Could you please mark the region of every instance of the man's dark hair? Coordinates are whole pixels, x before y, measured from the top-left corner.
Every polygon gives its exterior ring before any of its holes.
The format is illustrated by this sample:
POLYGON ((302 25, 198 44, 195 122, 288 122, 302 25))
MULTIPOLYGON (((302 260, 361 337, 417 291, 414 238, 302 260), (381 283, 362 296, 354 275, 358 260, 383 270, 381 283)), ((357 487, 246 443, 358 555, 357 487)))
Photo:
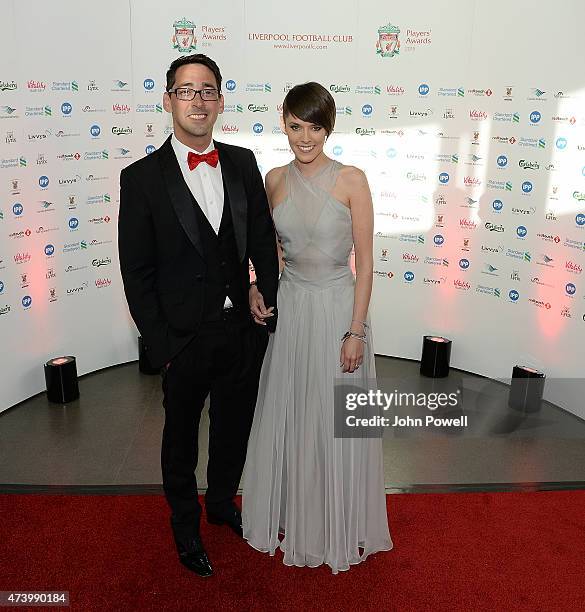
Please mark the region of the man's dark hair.
POLYGON ((302 120, 320 126, 324 128, 328 136, 332 133, 334 127, 336 115, 336 109, 334 100, 331 94, 321 84, 314 82, 309 82, 295 86, 286 94, 283 104, 283 115, 286 120, 287 116, 293 115, 302 120))
POLYGON ((179 67, 189 64, 200 64, 205 66, 211 70, 216 79, 218 92, 221 93, 222 76, 219 68, 215 61, 203 54, 194 54, 187 56, 183 56, 178 58, 172 62, 166 74, 166 89, 167 91, 173 88, 175 83, 176 72, 179 67))

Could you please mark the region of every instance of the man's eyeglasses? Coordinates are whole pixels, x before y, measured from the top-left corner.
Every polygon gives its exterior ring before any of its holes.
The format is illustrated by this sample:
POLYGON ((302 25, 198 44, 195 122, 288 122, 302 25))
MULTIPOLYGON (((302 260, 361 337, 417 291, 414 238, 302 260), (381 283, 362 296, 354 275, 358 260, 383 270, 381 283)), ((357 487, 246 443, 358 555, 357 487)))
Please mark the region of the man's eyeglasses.
POLYGON ((206 88, 201 90, 197 90, 187 87, 181 87, 168 90, 168 94, 175 93, 178 100, 187 101, 192 101, 198 93, 203 101, 217 101, 219 98, 219 93, 217 89, 213 88, 206 88))

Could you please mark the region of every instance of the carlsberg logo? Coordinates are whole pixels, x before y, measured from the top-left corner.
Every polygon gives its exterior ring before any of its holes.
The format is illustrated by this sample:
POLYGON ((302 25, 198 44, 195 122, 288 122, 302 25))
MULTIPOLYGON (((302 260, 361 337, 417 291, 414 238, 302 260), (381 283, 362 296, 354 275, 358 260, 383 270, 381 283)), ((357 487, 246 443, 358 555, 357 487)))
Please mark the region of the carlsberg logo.
POLYGON ((112 126, 112 134, 117 135, 125 135, 132 134, 132 128, 128 126, 123 128, 114 126, 113 128, 112 126))

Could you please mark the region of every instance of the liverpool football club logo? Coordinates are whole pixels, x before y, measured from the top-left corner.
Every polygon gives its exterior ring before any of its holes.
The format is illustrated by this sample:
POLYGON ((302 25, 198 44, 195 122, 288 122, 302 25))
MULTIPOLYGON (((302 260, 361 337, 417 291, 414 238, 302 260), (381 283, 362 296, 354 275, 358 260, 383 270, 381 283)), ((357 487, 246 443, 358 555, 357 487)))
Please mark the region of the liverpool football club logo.
POLYGON ((399 54, 400 42, 398 36, 400 32, 400 28, 389 23, 378 28, 378 39, 376 43, 376 53, 382 57, 392 57, 399 54))
POLYGON ((196 46, 197 40, 194 34, 195 24, 184 17, 180 20, 173 22, 174 34, 172 37, 173 48, 178 50, 181 53, 188 53, 193 50, 196 50, 196 46))

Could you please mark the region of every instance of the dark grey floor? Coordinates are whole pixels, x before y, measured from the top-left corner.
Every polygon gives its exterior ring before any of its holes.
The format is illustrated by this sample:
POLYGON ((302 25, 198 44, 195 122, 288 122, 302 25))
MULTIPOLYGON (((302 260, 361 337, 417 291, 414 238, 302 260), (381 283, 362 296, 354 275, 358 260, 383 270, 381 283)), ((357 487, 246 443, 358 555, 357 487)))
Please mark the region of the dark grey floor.
MULTIPOLYGON (((545 402, 536 413, 508 409, 506 386, 452 370, 448 379, 436 380, 421 378, 416 362, 377 356, 378 387, 384 391, 391 391, 398 385, 421 391, 440 390, 449 384, 463 391, 463 409, 456 412, 438 408, 433 414, 445 417, 468 416, 468 426, 445 429, 385 427, 384 446, 385 480, 388 492, 410 491, 495 490, 529 489, 585 488, 585 421, 545 402)), ((136 362, 100 371, 80 379, 80 399, 63 406, 49 403, 43 393, 0 414, 0 491, 47 491, 105 492, 114 491, 137 492, 160 490, 159 454, 163 418, 159 377, 140 374, 136 362)), ((208 419, 205 411, 200 432, 200 462, 197 472, 200 487, 206 486, 205 476, 208 419)), ((421 417, 429 411, 425 408, 419 411, 421 417)))

